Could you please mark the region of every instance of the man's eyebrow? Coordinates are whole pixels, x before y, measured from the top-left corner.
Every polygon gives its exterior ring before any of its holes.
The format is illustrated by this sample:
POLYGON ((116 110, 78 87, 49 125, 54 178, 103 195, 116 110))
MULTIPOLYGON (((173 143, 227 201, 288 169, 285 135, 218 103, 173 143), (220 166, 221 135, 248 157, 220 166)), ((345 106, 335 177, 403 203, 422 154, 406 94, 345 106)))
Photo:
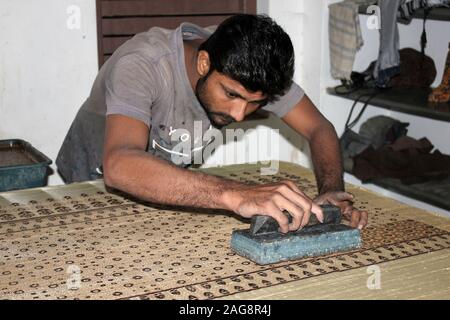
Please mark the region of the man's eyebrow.
MULTIPOLYGON (((247 101, 243 96, 234 90, 225 86, 224 84, 220 83, 220 84, 224 90, 234 95, 239 98, 247 101)), ((255 103, 259 104, 266 103, 268 99, 267 98, 263 98, 265 99, 250 101, 247 102, 251 103, 255 103)))

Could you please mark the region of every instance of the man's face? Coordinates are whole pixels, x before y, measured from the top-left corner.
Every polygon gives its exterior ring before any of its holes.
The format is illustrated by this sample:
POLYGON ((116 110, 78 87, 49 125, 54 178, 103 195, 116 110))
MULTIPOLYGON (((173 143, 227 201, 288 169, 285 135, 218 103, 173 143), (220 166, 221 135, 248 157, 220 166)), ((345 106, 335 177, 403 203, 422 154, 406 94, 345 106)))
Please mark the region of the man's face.
POLYGON ((232 122, 237 121, 242 121, 244 117, 253 112, 266 103, 266 96, 259 91, 255 92, 251 92, 247 90, 238 82, 214 70, 212 73, 199 79, 197 83, 195 92, 198 100, 205 110, 213 126, 220 128, 227 125, 232 122))

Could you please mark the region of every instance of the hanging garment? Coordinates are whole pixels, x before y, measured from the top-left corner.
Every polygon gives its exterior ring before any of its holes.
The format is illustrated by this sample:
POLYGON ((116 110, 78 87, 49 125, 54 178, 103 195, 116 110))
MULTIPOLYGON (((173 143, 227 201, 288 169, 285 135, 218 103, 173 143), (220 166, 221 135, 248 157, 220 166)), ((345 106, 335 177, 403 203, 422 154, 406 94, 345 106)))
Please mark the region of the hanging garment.
POLYGON ((330 54, 331 74, 333 78, 351 80, 351 74, 356 53, 363 44, 361 33, 360 23, 358 9, 360 5, 366 4, 372 4, 376 2, 372 0, 345 0, 345 1, 329 5, 329 38, 330 54))
POLYGON ((400 72, 399 66, 400 62, 399 49, 399 34, 397 24, 397 13, 402 0, 391 0, 387 1, 383 0, 379 0, 378 4, 380 8, 381 21, 380 36, 380 41, 378 58, 375 65, 374 72, 374 77, 376 80, 376 85, 379 87, 386 87, 389 80, 400 72))

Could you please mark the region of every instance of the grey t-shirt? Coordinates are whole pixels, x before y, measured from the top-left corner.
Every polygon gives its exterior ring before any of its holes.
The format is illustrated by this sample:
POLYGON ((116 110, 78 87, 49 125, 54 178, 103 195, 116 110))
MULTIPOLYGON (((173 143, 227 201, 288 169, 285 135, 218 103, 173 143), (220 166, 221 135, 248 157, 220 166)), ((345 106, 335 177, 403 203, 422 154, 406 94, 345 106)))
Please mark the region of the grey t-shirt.
MULTIPOLYGON (((173 162, 174 156, 183 157, 188 155, 185 148, 182 153, 175 147, 179 142, 174 136, 183 141, 192 140, 191 157, 208 143, 200 141, 203 134, 212 127, 207 115, 197 99, 188 79, 184 59, 183 40, 207 39, 215 27, 203 28, 190 23, 182 23, 177 29, 171 30, 155 27, 146 32, 138 34, 117 49, 102 67, 95 81, 90 95, 79 111, 67 135, 56 160, 60 172, 66 182, 89 180, 96 177, 101 171, 105 122, 106 115, 115 114, 125 115, 143 122, 150 128, 148 152, 159 157, 173 162), (194 121, 196 131, 194 136, 194 121)), ((282 118, 303 96, 305 92, 294 82, 288 92, 277 101, 262 108, 282 118)))

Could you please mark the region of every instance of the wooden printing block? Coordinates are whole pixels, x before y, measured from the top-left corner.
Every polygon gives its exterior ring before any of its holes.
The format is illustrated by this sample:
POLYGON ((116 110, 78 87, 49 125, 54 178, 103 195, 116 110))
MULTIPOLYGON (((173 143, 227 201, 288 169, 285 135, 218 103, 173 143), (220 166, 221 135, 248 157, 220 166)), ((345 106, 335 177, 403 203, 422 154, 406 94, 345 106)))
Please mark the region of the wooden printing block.
POLYGON ((359 230, 340 223, 341 219, 341 214, 339 208, 327 205, 322 207, 324 212, 324 223, 319 223, 315 220, 313 215, 310 223, 303 229, 291 232, 285 234, 278 232, 278 224, 274 219, 265 217, 264 225, 256 227, 256 217, 252 221, 252 225, 250 229, 233 231, 231 241, 231 247, 236 253, 262 265, 283 261, 328 254, 340 251, 345 251, 357 248, 361 246, 361 238, 359 230))

